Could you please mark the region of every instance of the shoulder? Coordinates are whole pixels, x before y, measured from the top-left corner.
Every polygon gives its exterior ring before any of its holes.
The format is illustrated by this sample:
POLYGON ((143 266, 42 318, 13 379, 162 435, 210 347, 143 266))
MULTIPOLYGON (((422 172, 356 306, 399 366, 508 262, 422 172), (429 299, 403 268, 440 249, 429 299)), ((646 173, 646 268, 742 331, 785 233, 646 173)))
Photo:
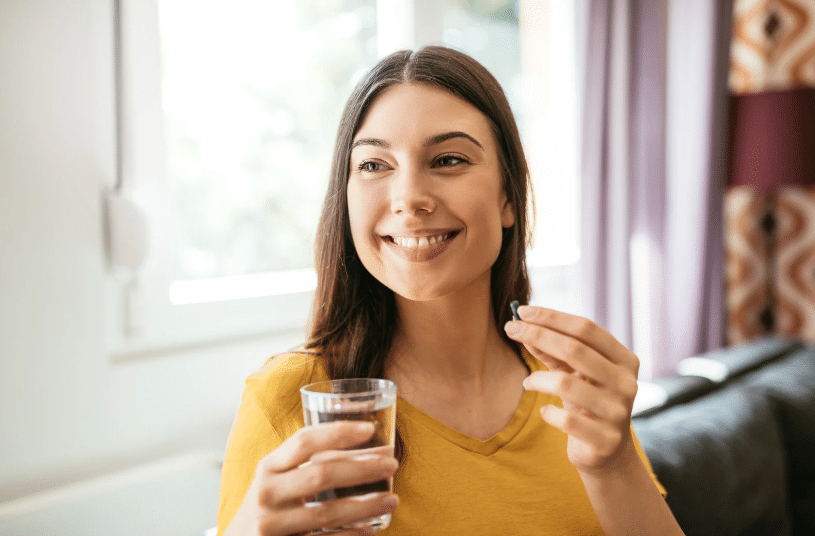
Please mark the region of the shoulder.
POLYGON ((293 419, 297 421, 302 420, 302 412, 300 404, 300 388, 310 383, 328 379, 318 351, 291 351, 273 356, 256 372, 247 378, 243 397, 245 403, 252 402, 262 411, 273 426, 293 419))
POLYGON ((315 375, 325 376, 319 353, 314 351, 299 350, 279 354, 271 357, 266 362, 259 370, 248 377, 246 381, 248 387, 252 386, 261 387, 270 383, 279 386, 295 386, 300 387, 311 381, 315 375))

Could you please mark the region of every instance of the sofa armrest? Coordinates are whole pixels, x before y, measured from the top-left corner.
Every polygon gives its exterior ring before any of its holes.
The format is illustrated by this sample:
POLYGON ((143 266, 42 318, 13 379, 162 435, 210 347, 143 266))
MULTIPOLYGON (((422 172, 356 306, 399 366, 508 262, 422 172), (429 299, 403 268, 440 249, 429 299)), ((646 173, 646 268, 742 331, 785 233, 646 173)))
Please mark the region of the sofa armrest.
POLYGON ((698 376, 672 376, 661 378, 648 382, 640 382, 638 391, 633 410, 632 417, 639 418, 647 417, 674 405, 686 402, 703 395, 717 388, 716 383, 707 378, 698 376))
POLYGON ((633 419, 633 427, 660 481, 667 490, 666 501, 686 534, 700 536, 785 536, 792 533, 788 514, 787 467, 783 437, 770 400, 754 389, 747 387, 742 389, 719 389, 684 404, 674 406, 648 417, 633 419))
POLYGON ((774 338, 765 338, 740 346, 725 348, 682 360, 678 365, 677 372, 683 376, 695 376, 704 377, 716 383, 724 382, 750 371, 770 362, 786 356, 804 347, 803 343, 797 339, 774 338))

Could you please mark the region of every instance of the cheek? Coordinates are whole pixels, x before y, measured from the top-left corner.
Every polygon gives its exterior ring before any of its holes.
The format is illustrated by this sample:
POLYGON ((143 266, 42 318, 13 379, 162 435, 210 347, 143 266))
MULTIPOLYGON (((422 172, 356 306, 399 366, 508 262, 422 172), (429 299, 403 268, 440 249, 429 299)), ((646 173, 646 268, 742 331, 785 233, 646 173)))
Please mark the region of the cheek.
POLYGON ((461 190, 456 193, 456 203, 462 218, 479 227, 481 232, 491 234, 495 232, 501 235, 504 225, 507 221, 505 210, 506 205, 504 196, 489 184, 474 187, 471 185, 467 188, 461 190))
POLYGON ((347 201, 350 227, 353 240, 356 249, 359 255, 363 255, 366 250, 370 247, 368 243, 373 231, 373 219, 374 209, 371 196, 362 190, 352 182, 349 182, 347 193, 347 201))
POLYGON ((348 197, 348 214, 351 233, 354 244, 357 249, 359 249, 360 230, 361 224, 359 215, 364 213, 353 199, 350 194, 348 197))

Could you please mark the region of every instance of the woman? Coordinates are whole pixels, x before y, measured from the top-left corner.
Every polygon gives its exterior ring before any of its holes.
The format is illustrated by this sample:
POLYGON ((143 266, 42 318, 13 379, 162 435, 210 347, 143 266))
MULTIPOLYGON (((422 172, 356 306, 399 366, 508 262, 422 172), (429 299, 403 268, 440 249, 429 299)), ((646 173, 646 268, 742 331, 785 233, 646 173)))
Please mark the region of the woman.
POLYGON ((528 301, 530 289, 523 253, 527 240, 528 170, 513 116, 498 83, 481 65, 462 53, 436 46, 413 52, 398 52, 381 61, 360 83, 348 103, 338 133, 331 178, 315 245, 319 280, 307 350, 277 356, 249 380, 231 436, 224 465, 219 529, 227 534, 295 535, 394 512, 387 534, 485 535, 490 534, 681 534, 629 425, 639 360, 601 328, 587 320, 544 308, 522 306, 519 320, 510 320, 510 300, 528 301), (397 460, 390 455, 341 460, 317 453, 361 445, 373 431, 353 422, 303 428, 298 388, 313 381, 347 377, 383 377, 395 381, 399 388, 397 460), (318 490, 377 481, 395 474, 394 491, 361 499, 342 499, 306 509, 304 499, 318 490))

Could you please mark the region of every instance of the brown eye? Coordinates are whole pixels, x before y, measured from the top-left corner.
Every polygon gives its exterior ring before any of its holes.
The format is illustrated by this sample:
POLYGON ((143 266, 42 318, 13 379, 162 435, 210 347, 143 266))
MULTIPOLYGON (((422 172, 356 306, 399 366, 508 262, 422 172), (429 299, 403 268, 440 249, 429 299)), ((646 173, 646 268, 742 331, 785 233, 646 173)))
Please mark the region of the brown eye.
POLYGON ((458 165, 464 163, 469 163, 465 159, 457 156, 447 154, 449 155, 442 155, 437 158, 435 163, 435 167, 450 167, 458 165))

